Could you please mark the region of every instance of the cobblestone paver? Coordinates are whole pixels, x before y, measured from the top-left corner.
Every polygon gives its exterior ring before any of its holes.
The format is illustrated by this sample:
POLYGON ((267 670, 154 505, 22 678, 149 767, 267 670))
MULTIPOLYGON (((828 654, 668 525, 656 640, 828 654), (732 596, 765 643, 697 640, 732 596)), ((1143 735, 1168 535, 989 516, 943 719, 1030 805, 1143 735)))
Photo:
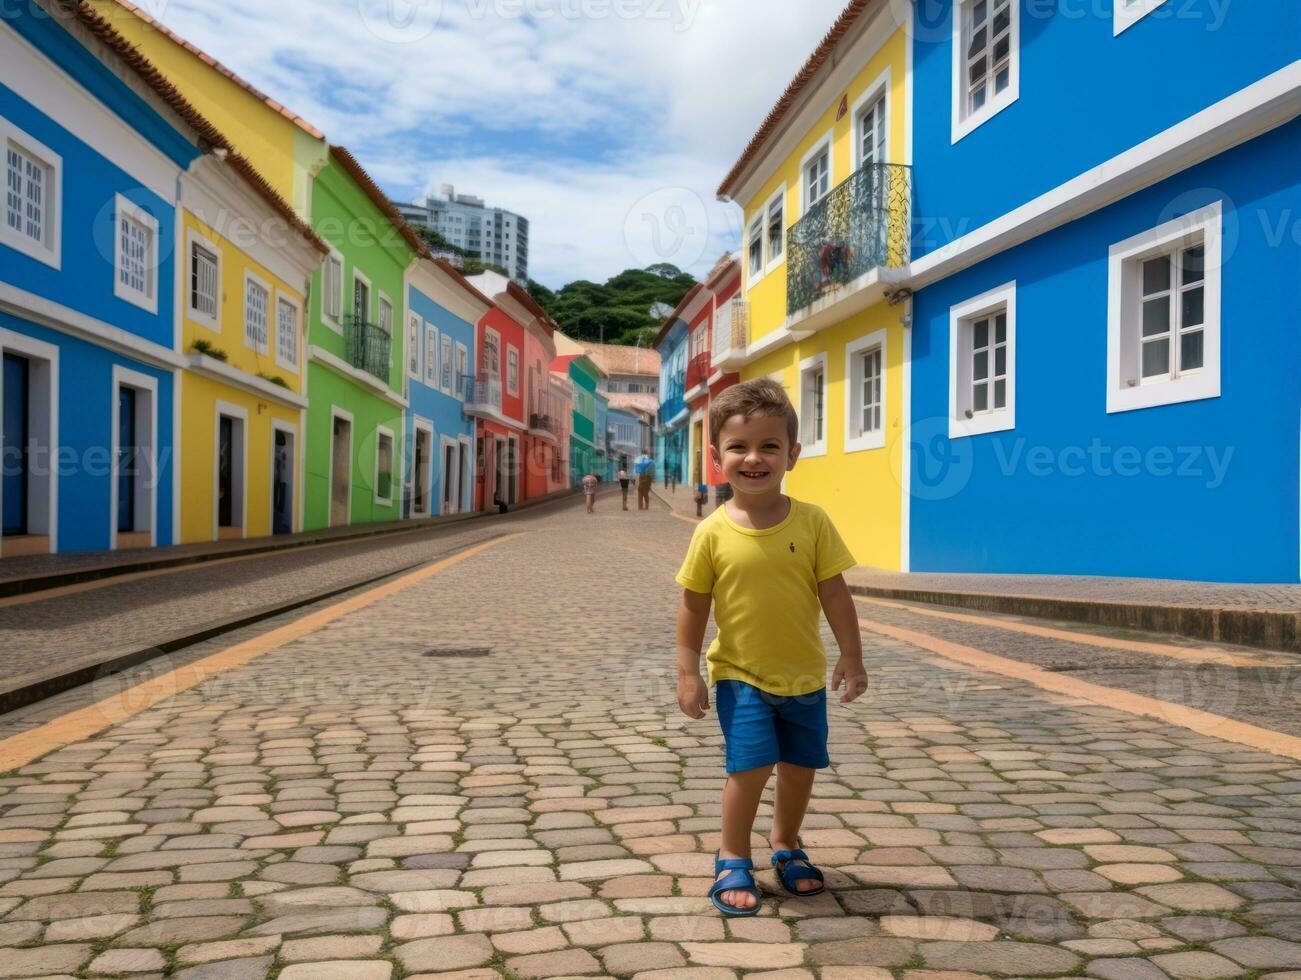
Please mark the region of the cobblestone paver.
POLYGON ((568 509, 519 519, 525 534, 0 779, 0 976, 267 977, 295 980, 603 976, 685 980, 763 976, 778 980, 925 980, 1080 975, 1104 978, 1259 977, 1295 980, 1301 968, 1301 764, 956 666, 899 642, 865 638, 876 689, 852 708, 832 707, 832 769, 818 784, 804 838, 831 890, 811 900, 779 895, 768 872, 762 916, 724 922, 706 902, 722 780, 717 722, 682 719, 672 699, 673 571, 691 528, 666 514, 568 509), (488 647, 488 657, 425 655, 488 647))

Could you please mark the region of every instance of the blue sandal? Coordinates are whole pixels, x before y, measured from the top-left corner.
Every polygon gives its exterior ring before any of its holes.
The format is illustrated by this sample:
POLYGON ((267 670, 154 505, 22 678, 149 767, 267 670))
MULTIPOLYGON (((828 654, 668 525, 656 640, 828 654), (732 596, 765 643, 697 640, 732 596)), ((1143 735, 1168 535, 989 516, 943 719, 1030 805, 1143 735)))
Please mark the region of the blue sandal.
POLYGON ((757 915, 760 910, 762 898, 753 874, 753 861, 748 858, 721 859, 716 851, 715 864, 715 876, 726 870, 731 872, 724 877, 715 881, 708 894, 713 906, 725 915, 733 917, 745 917, 757 915), (750 891, 757 900, 753 908, 744 908, 724 903, 719 896, 725 891, 750 891))
MULTIPOLYGON (((812 864, 802 846, 795 849, 774 851, 771 857, 772 864, 776 870, 777 876, 782 886, 788 893, 800 897, 809 897, 820 894, 826 891, 823 873, 812 864), (804 880, 817 880, 819 887, 807 890, 799 890, 797 883, 804 880)), ((802 845, 802 841, 797 839, 797 844, 802 845)))

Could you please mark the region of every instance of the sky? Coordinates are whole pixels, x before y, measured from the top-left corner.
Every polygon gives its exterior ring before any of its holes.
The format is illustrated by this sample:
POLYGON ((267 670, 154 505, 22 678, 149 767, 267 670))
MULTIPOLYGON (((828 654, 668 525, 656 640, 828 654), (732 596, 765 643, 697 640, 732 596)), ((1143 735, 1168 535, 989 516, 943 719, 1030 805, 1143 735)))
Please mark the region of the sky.
POLYGON ((323 131, 332 143, 347 146, 394 200, 417 201, 449 184, 530 219, 530 276, 553 288, 579 278, 601 281, 627 268, 668 261, 700 276, 739 242, 739 210, 715 200, 715 190, 769 110, 835 19, 846 0, 277 0, 135 0, 136 4, 323 131))

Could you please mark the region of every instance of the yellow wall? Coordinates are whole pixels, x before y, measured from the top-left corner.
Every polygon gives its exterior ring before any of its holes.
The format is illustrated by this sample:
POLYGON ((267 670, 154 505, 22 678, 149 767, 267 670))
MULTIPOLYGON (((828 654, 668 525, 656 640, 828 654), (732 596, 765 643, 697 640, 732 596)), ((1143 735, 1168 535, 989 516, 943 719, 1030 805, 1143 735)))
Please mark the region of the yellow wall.
MULTIPOLYGON (((795 405, 800 408, 800 362, 819 354, 826 353, 826 455, 802 459, 785 482, 788 493, 823 507, 839 529, 859 564, 894 570, 901 566, 903 416, 905 332, 901 317, 907 308, 880 303, 820 330, 801 342, 788 344, 741 368, 742 380, 773 375, 781 380, 795 405), (845 453, 845 400, 848 396, 846 345, 884 328, 885 332, 885 446, 845 453)), ((788 228, 800 218, 802 159, 830 130, 834 131, 832 187, 849 177, 853 166, 854 104, 889 69, 888 157, 891 162, 906 163, 906 36, 902 30, 895 32, 868 61, 845 90, 817 92, 826 109, 753 199, 745 202, 745 228, 783 186, 785 190, 785 220, 788 228), (837 109, 845 95, 852 110, 836 122, 837 109)), ((746 282, 746 297, 750 304, 750 344, 781 328, 787 318, 786 258, 757 283, 746 282)))
POLYGON ((169 79, 183 92, 188 100, 251 161, 271 185, 305 218, 310 216, 310 171, 325 161, 326 146, 276 110, 135 15, 110 0, 95 0, 95 7, 169 79))
MULTIPOLYGON (((227 364, 251 376, 281 377, 291 392, 302 392, 302 366, 305 355, 304 327, 305 303, 302 291, 281 280, 230 241, 186 211, 182 214, 186 241, 180 253, 184 262, 182 352, 190 352, 194 341, 201 338, 227 354, 227 364), (192 232, 206 239, 220 251, 221 291, 218 333, 193 320, 189 299, 189 237, 192 232), (268 315, 268 354, 261 354, 246 345, 244 331, 244 272, 250 271, 271 288, 268 315), (299 371, 276 364, 276 304, 281 295, 299 306, 299 371)), ((301 477, 298 464, 303 445, 299 409, 187 370, 182 381, 181 462, 181 543, 213 540, 216 501, 215 452, 218 400, 239 406, 246 410, 245 441, 247 445, 245 537, 265 536, 271 533, 270 507, 272 419, 291 424, 296 429, 294 496, 295 527, 299 526, 297 491, 301 477)))
MULTIPOLYGON (((889 155, 890 162, 905 163, 907 40, 905 30, 895 31, 844 90, 819 92, 815 97, 825 101, 825 108, 796 147, 750 200, 741 201, 745 214, 743 235, 749 230, 750 223, 784 187, 784 216, 787 229, 800 219, 802 163, 804 157, 832 130, 833 134, 832 187, 850 176, 853 164, 854 116, 852 110, 837 122, 835 118, 843 96, 847 96, 850 108, 888 69, 890 81, 887 110, 889 155)), ((745 295, 750 304, 750 344, 780 328, 786 320, 786 258, 790 254, 787 246, 781 264, 752 284, 748 265, 747 242, 743 240, 742 251, 745 295)))
POLYGON ((246 509, 245 538, 271 535, 271 455, 273 442, 272 419, 288 423, 295 429, 293 502, 295 528, 301 526, 298 489, 302 476, 299 464, 303 434, 298 410, 187 371, 182 379, 181 464, 182 470, 181 543, 213 541, 217 501, 215 468, 218 401, 236 405, 248 412, 243 432, 247 448, 245 493, 246 509))

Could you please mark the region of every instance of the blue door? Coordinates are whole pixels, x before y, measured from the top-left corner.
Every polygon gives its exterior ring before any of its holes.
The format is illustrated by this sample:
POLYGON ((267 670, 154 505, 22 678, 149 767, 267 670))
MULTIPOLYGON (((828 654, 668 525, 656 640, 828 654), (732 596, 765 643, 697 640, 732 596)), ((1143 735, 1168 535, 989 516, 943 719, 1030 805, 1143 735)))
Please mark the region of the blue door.
POLYGON ((137 401, 135 388, 121 386, 118 395, 118 488, 117 531, 129 533, 135 531, 136 496, 138 455, 136 443, 136 423, 137 401))
POLYGON ((6 353, 3 357, 3 419, 0 458, 2 463, 3 483, 0 490, 3 500, 3 535, 22 535, 27 533, 28 487, 29 364, 26 359, 6 353))

